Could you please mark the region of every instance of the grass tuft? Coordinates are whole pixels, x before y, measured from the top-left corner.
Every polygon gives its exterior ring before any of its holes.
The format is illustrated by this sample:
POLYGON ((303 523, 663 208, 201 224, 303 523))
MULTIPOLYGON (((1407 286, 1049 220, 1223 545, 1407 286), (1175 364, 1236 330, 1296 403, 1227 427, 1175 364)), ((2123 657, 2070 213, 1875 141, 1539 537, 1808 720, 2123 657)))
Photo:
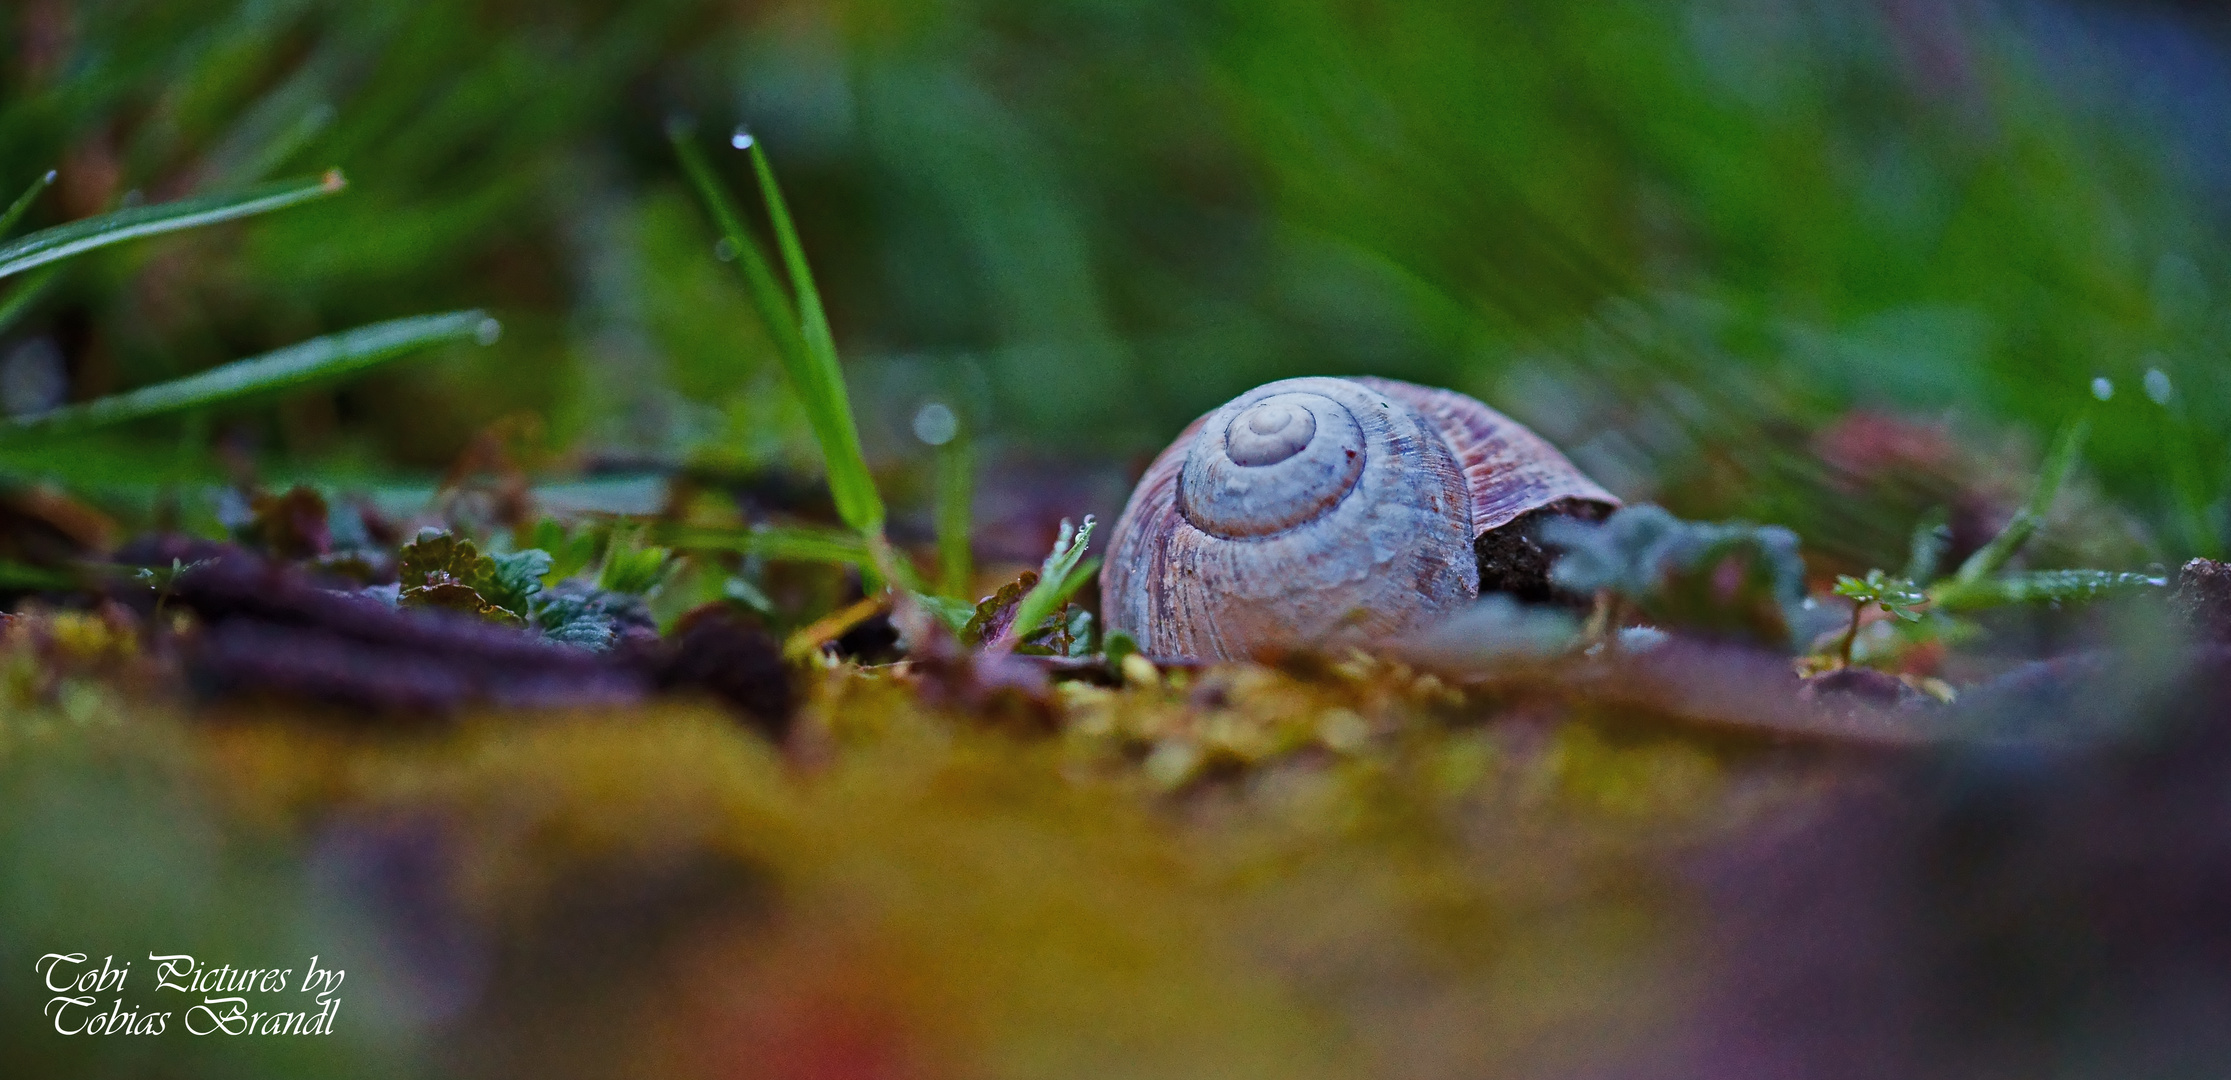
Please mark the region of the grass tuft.
POLYGON ((880 537, 886 511, 866 464, 828 323, 779 187, 756 139, 748 146, 782 257, 795 291, 794 297, 783 287, 761 243, 748 228, 696 142, 694 127, 683 120, 668 125, 668 133, 683 167, 734 253, 735 261, 792 385, 804 404, 812 430, 824 456, 831 492, 841 519, 873 541, 880 537))

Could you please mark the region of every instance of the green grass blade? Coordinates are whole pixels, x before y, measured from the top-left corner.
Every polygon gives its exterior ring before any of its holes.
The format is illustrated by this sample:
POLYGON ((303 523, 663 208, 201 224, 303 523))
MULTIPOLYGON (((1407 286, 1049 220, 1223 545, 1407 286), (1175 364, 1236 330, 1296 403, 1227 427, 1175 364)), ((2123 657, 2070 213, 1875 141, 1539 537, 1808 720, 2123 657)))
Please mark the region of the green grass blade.
POLYGON ((1094 517, 1087 515, 1073 533, 1065 520, 1056 544, 1042 566, 1039 580, 1017 605, 1015 617, 995 646, 1008 648, 1034 630, 1089 578, 1091 570, 1098 566, 1084 567, 1084 556, 1095 525, 1094 517))
POLYGON ((61 267, 51 265, 40 270, 17 286, 0 305, 0 334, 4 334, 34 305, 43 298, 60 272, 61 267))
POLYGON ((2049 602, 2080 603, 2131 593, 2165 589, 2169 583, 2166 578, 2139 573, 2076 569, 2003 574, 1974 584, 1950 589, 1935 598, 1938 609, 1949 611, 1976 610, 2012 604, 2049 602))
POLYGON ((968 601, 973 576, 972 553, 972 511, 974 468, 974 456, 968 438, 963 433, 935 449, 936 497, 935 524, 940 566, 940 591, 947 598, 968 601))
POLYGON ((1053 599, 1055 608, 1069 600, 1095 576, 1104 561, 1102 557, 1096 556, 1085 560, 1074 567, 1056 590, 1053 599))
POLYGON ((392 320, 302 342, 257 357, 236 361, 190 376, 91 401, 0 423, 0 437, 68 433, 228 402, 251 395, 291 388, 359 371, 435 344, 488 339, 496 324, 483 312, 473 310, 392 320))
MULTIPOLYGON (((734 255, 734 259, 793 387, 805 407, 812 430, 824 456, 832 493, 840 516, 848 525, 865 533, 880 530, 885 512, 868 471, 832 344, 825 349, 809 344, 807 331, 758 239, 745 226, 741 215, 713 173, 688 124, 669 124, 669 135, 685 173, 708 208, 734 255)), ((806 289, 821 336, 826 336, 826 319, 821 315, 818 296, 806 289)), ((780 195, 768 186, 771 206, 780 206, 780 195)), ((788 228, 787 211, 779 221, 788 228)))
POLYGON ((346 184, 337 169, 317 179, 282 182, 240 192, 192 198, 113 212, 32 233, 17 241, 0 247, 0 278, 107 246, 130 240, 269 212, 338 193, 346 184))
POLYGON ((61 570, 26 564, 0 558, 0 589, 52 591, 60 592, 87 588, 89 578, 61 570))
MULTIPOLYGON (((835 366, 837 358, 832 331, 785 200, 762 147, 753 139, 747 151, 760 188, 779 251, 796 300, 801 333, 816 362, 835 366)), ((834 385, 840 400, 845 390, 840 379, 834 385)))
POLYGON ((27 188, 4 213, 0 213, 0 236, 4 236, 16 226, 39 196, 57 177, 56 171, 50 170, 27 188))
POLYGON ((669 526, 653 532, 658 543, 682 550, 725 551, 783 561, 808 562, 874 568, 868 544, 858 535, 845 531, 798 526, 764 526, 748 528, 722 528, 698 526, 669 526))
POLYGON ((866 465, 831 331, 819 294, 786 204, 763 148, 753 139, 748 150, 785 266, 795 290, 802 334, 812 363, 807 376, 820 384, 817 395, 831 412, 828 420, 829 436, 822 441, 833 494, 841 517, 861 531, 880 530, 886 513, 866 465))
POLYGON ((1995 537, 1966 560, 1955 575, 1955 583, 1962 588, 1971 586, 1995 573, 2020 550, 2043 522, 2079 456, 2090 427, 2090 417, 2087 413, 2073 420, 2061 430, 2047 456, 2037 485, 2029 501, 1995 537))

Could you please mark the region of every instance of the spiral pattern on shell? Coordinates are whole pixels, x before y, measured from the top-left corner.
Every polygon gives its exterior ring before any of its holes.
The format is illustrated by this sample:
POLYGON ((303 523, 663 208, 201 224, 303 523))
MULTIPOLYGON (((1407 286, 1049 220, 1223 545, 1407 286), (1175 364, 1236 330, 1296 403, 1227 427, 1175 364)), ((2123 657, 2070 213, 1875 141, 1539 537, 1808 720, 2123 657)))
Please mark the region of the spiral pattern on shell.
POLYGON ((1467 604, 1480 590, 1474 538, 1530 510, 1571 498, 1616 506, 1615 500, 1532 433, 1469 397, 1390 380, 1311 377, 1278 381, 1247 392, 1195 423, 1149 467, 1113 533, 1103 581, 1103 609, 1109 628, 1131 633, 1151 656, 1233 659, 1271 649, 1373 641, 1414 630, 1467 604))

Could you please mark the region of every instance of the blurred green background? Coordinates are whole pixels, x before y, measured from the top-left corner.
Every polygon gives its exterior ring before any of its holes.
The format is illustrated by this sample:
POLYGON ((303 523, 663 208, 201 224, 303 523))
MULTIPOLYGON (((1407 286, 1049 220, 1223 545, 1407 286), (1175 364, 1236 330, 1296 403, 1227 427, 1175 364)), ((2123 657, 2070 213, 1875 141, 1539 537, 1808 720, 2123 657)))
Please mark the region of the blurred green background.
POLYGON ((92 484, 223 476, 225 463, 367 483, 434 475, 492 423, 535 432, 551 471, 683 462, 737 471, 817 469, 803 421, 661 133, 669 116, 695 116, 709 141, 746 123, 772 153, 815 259, 874 460, 915 515, 924 456, 906 421, 931 396, 955 403, 990 451, 985 501, 1036 483, 1055 514, 1119 507, 1128 474, 1193 416, 1257 382, 1304 373, 1375 373, 1469 390, 1535 425, 1616 490, 1695 516, 1743 516, 1795 526, 1824 566, 1897 565, 1914 520, 1940 506, 1986 518, 2012 505, 2052 428, 2089 406, 2100 418, 2059 559, 2132 564, 2222 551, 2226 476, 2226 120, 2231 104, 2223 19, 2199 5, 1899 0, 1200 2, 1177 0, 730 3, 453 0, 18 0, 1 28, 0 181, 12 192, 52 166, 61 178, 31 224, 339 165, 348 195, 264 219, 131 246, 73 265, 0 340, 0 395, 16 410, 111 392, 378 318, 483 305, 506 324, 500 345, 427 356, 346 385, 203 421, 171 421, 7 464, 92 484))

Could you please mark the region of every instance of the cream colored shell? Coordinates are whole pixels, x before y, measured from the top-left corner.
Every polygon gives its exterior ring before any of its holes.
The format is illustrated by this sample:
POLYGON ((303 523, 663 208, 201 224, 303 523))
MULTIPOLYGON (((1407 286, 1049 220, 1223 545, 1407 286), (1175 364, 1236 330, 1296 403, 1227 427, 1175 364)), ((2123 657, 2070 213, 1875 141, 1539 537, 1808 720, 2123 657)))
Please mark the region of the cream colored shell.
POLYGON ((1132 634, 1150 656, 1228 659, 1277 649, 1379 641, 1416 629, 1459 609, 1479 593, 1475 538, 1529 511, 1572 499, 1615 507, 1619 502, 1526 428, 1467 396, 1385 379, 1312 377, 1282 380, 1249 391, 1190 426, 1148 469, 1113 531, 1102 580, 1106 626, 1132 634))

